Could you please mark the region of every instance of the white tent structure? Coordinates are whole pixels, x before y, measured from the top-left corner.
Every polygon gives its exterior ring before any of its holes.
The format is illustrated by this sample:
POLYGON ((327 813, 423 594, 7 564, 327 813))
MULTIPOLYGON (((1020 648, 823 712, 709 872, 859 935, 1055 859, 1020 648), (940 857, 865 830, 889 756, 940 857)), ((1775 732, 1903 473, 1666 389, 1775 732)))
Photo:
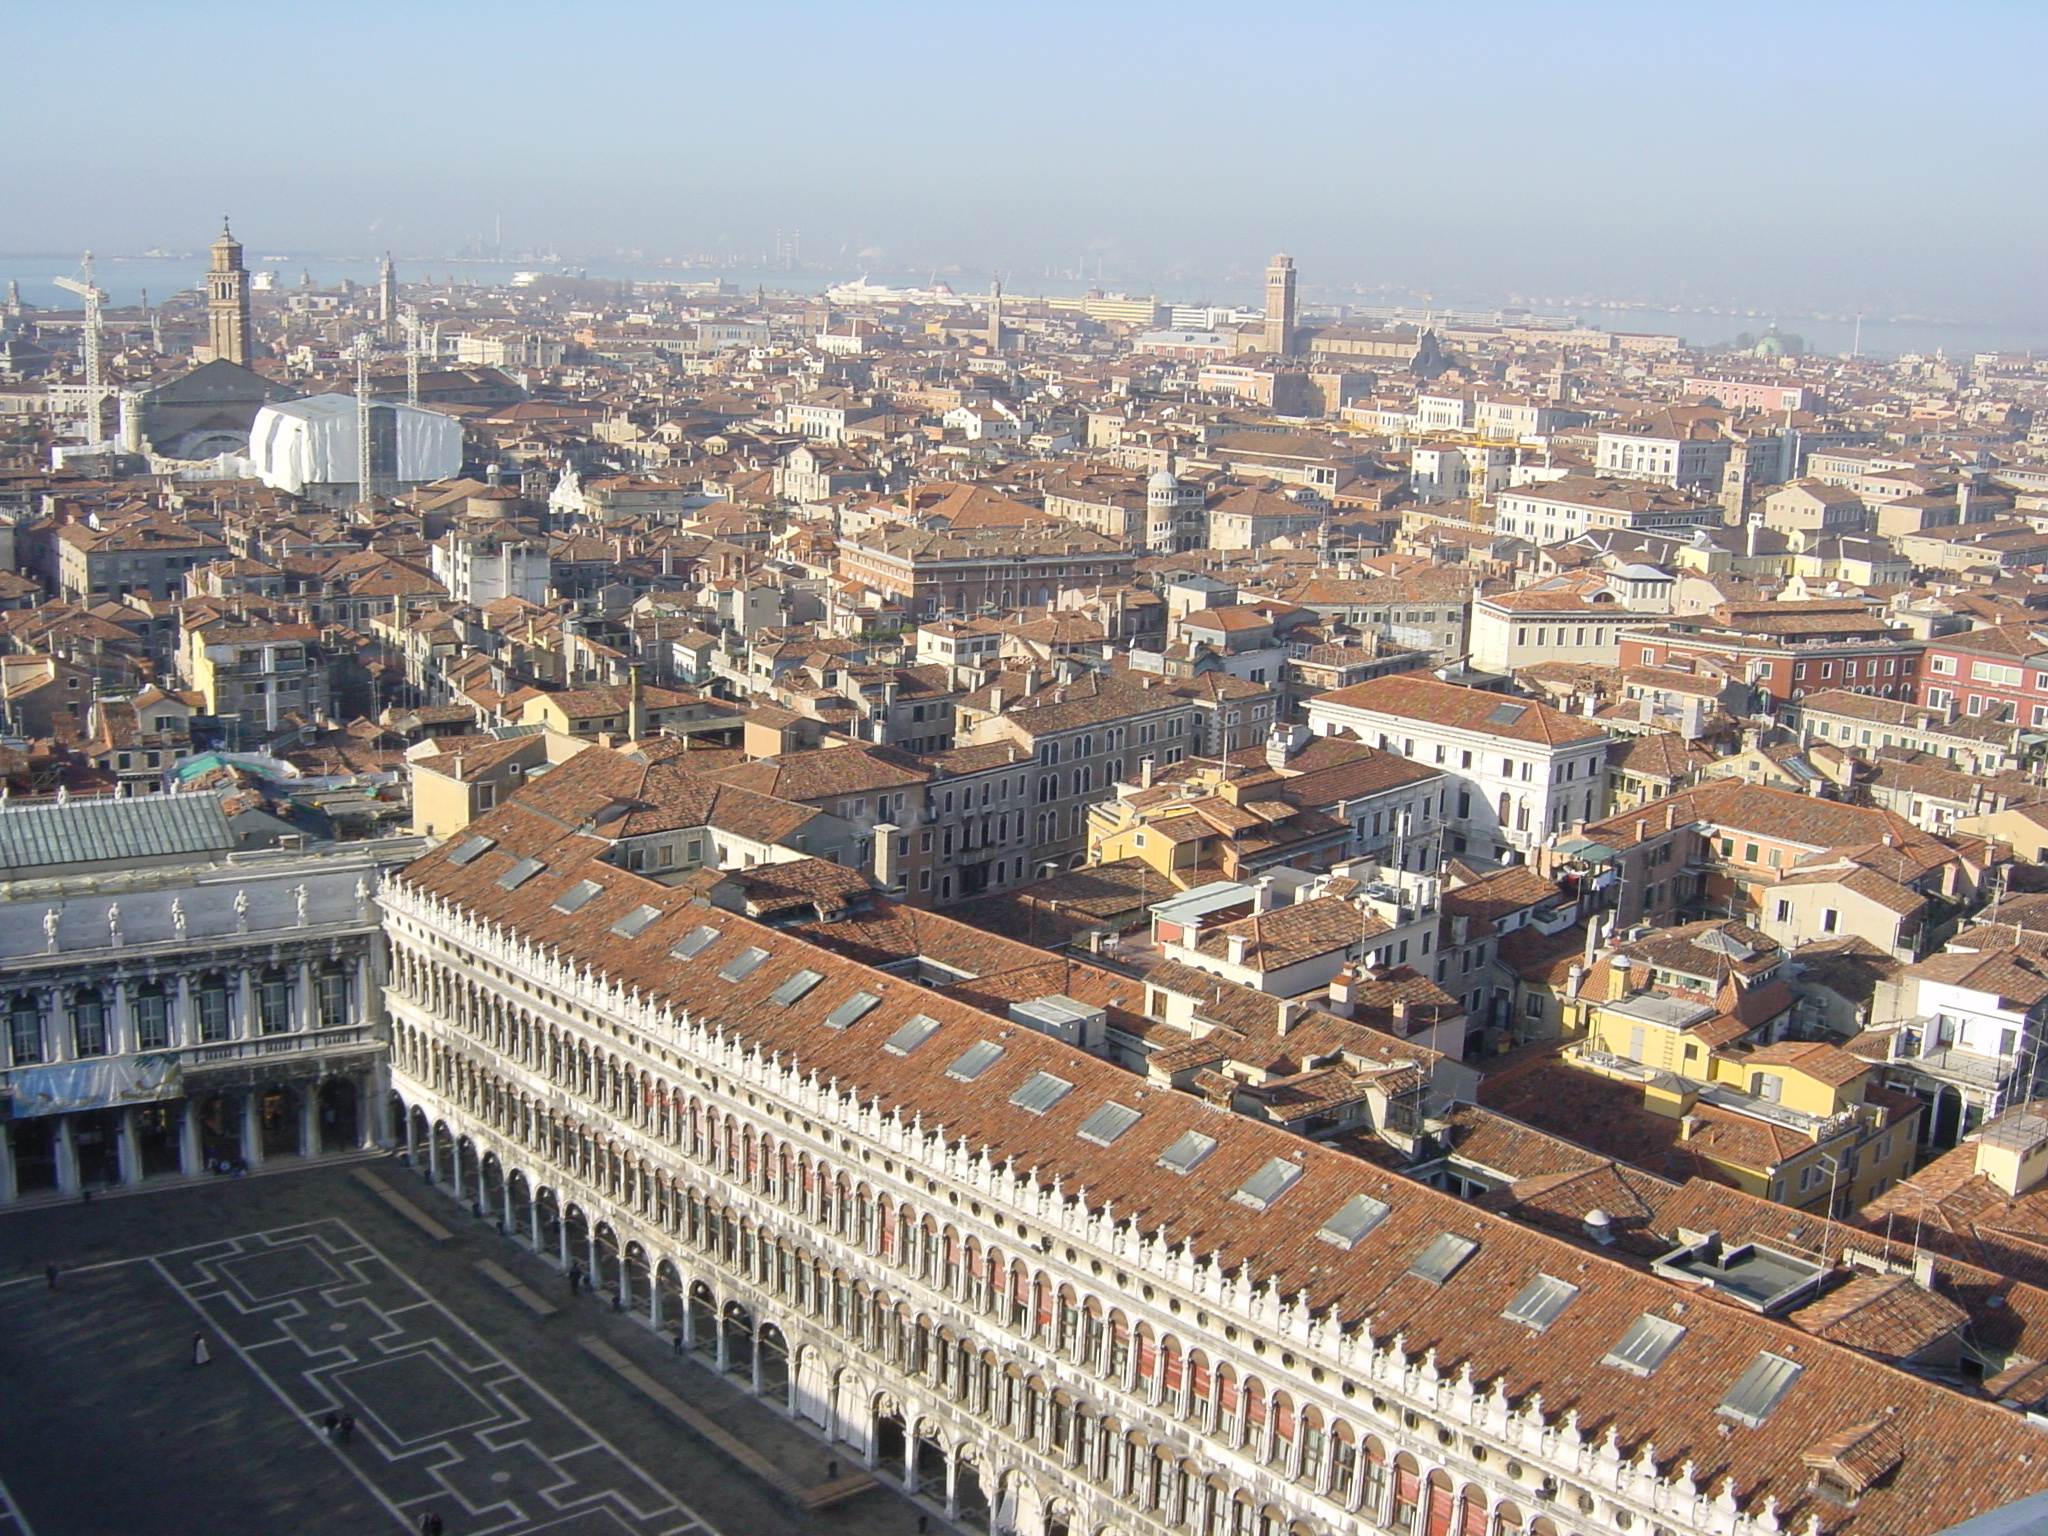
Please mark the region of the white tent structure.
MULTIPOLYGON (((357 399, 352 394, 329 394, 264 405, 251 428, 249 455, 259 478, 268 486, 327 502, 351 501, 361 497, 357 399)), ((459 422, 439 412, 398 403, 373 402, 370 408, 372 469, 378 490, 393 492, 454 476, 462 465, 462 434, 459 422)))

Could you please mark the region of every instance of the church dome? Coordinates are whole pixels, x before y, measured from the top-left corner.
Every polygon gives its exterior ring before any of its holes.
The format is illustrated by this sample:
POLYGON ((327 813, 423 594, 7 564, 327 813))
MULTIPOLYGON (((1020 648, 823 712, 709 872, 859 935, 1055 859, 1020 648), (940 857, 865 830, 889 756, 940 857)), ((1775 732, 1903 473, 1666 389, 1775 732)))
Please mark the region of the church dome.
POLYGON ((1172 495, 1179 491, 1180 483, 1171 470, 1163 466, 1153 472, 1147 482, 1147 491, 1150 496, 1172 495))

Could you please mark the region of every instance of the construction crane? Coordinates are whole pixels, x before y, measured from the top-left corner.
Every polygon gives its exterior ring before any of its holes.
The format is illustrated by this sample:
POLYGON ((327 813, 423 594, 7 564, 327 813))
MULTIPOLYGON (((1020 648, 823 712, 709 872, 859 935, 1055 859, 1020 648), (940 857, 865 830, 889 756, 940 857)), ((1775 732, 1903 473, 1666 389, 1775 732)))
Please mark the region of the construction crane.
POLYGON ((356 421, 358 437, 358 471, 359 501, 368 504, 374 495, 374 482, 371 425, 371 407, 369 366, 371 345, 368 332, 358 333, 355 342, 355 371, 356 421))
POLYGON ((422 324, 416 307, 406 306, 404 313, 406 355, 407 403, 416 408, 419 404, 422 324))
POLYGON ((103 375, 103 304, 108 295, 96 285, 93 255, 87 250, 82 261, 83 281, 59 276, 55 281, 56 286, 81 296, 85 308, 82 347, 86 397, 83 415, 88 442, 96 443, 105 440, 104 410, 105 390, 103 375))

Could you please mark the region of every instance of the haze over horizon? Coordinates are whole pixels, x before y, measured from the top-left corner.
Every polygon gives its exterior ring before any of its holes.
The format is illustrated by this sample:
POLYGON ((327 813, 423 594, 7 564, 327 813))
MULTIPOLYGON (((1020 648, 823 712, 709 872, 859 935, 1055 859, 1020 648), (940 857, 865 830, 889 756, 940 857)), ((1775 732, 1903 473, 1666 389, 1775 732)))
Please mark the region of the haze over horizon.
POLYGON ((1292 251, 1312 288, 1378 290, 1391 299, 1688 303, 2031 323, 2048 317, 2035 272, 2044 223, 2038 166, 2048 111, 2028 78, 2048 26, 2040 7, 1735 3, 1709 11, 1603 3, 1390 5, 1040 4, 1026 13, 887 0, 858 9, 787 0, 738 9, 528 0, 283 9, 225 0, 90 3, 11 18, 19 55, 50 62, 16 80, 20 116, 63 126, 63 150, 14 165, 12 225, 0 242, 17 250, 200 248, 227 208, 253 251, 395 252, 429 260, 501 234, 505 254, 762 255, 801 229, 801 259, 846 268, 999 270, 1021 281, 1079 267, 1109 283, 1190 289, 1249 281, 1275 248, 1292 251), (67 65, 86 38, 92 67, 67 65))

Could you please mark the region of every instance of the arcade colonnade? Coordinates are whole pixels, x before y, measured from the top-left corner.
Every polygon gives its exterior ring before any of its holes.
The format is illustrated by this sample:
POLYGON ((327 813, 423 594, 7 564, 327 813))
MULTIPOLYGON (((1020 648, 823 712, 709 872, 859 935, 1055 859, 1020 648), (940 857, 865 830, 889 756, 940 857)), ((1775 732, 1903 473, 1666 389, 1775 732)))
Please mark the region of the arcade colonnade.
MULTIPOLYGON (((1056 1259, 1049 1241, 1002 1244, 970 1226, 937 1181, 862 1152, 842 1128, 797 1119, 707 1066, 635 1061, 622 1030, 600 1035, 594 1014, 522 980, 515 994, 447 962, 454 945, 400 919, 392 925, 392 1105, 416 1167, 556 1265, 578 1268, 648 1327, 678 1333, 690 1353, 830 1437, 967 1527, 1048 1536, 1190 1532, 1202 1536, 1315 1536, 1364 1528, 1409 1536, 1575 1536, 1533 1487, 1518 1497, 1425 1446, 1462 1447, 1462 1437, 1352 1382, 1330 1382, 1318 1401, 1290 1388, 1305 1362, 1201 1318, 1173 1327, 1140 1276, 1056 1259)), ((1505 1478, 1537 1479, 1509 1460, 1505 1478)))

